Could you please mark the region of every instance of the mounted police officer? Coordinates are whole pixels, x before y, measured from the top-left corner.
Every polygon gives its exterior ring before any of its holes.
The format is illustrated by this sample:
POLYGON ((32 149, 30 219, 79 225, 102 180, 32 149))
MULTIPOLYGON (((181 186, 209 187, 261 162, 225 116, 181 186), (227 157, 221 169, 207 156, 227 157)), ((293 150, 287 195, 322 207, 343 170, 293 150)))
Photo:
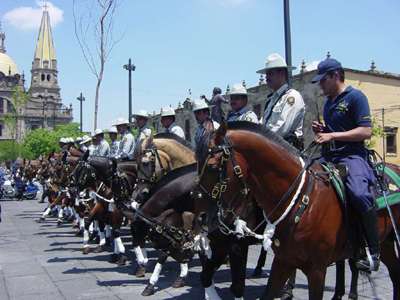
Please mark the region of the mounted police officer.
POLYGON ((108 157, 110 152, 110 148, 109 144, 104 138, 104 134, 103 130, 99 129, 96 129, 94 135, 97 144, 94 150, 93 155, 96 156, 108 157))
POLYGON ((305 111, 305 105, 302 97, 300 93, 294 89, 289 87, 288 82, 288 68, 292 68, 291 66, 287 66, 286 62, 279 54, 273 53, 267 57, 265 68, 261 70, 257 71, 257 73, 266 74, 266 79, 268 87, 272 89, 273 93, 268 96, 263 118, 263 123, 265 127, 278 134, 291 144, 300 149, 302 148, 303 130, 303 123, 305 111))
POLYGON ((118 159, 127 160, 132 158, 134 152, 135 142, 134 136, 132 134, 128 129, 129 121, 123 118, 118 118, 114 123, 118 131, 121 136, 121 139, 116 157, 118 159))
POLYGON ((162 109, 161 114, 161 123, 164 128, 164 132, 167 133, 172 133, 178 136, 183 139, 185 139, 185 134, 182 128, 175 123, 175 111, 172 107, 167 107, 162 109))
POLYGON ((248 100, 247 91, 245 87, 241 84, 235 84, 230 91, 229 95, 230 103, 232 110, 228 113, 227 118, 227 122, 238 121, 245 121, 252 122, 258 124, 259 122, 257 115, 251 110, 247 106, 248 100))
POLYGON ((108 130, 108 134, 111 141, 110 146, 109 158, 115 158, 118 152, 119 146, 120 141, 117 141, 118 132, 116 127, 114 126, 113 126, 108 130))
POLYGON ((149 116, 149 114, 144 110, 140 110, 140 111, 132 116, 135 118, 136 124, 138 131, 136 138, 136 143, 138 143, 144 139, 150 137, 152 133, 152 131, 147 124, 149 116))
POLYGON ((210 107, 208 105, 204 100, 200 99, 194 101, 192 105, 192 110, 198 123, 198 126, 196 130, 194 140, 196 149, 200 142, 201 142, 202 138, 206 132, 210 132, 215 130, 219 128, 219 123, 211 119, 210 107))
POLYGON ((82 141, 80 143, 80 150, 83 152, 85 152, 89 150, 89 156, 93 154, 94 148, 92 144, 91 145, 92 139, 90 136, 86 135, 85 134, 82 138, 82 141))
POLYGON ((379 240, 377 222, 377 215, 374 204, 374 198, 371 189, 375 182, 375 177, 368 161, 368 152, 364 145, 364 141, 371 138, 372 132, 371 116, 367 97, 359 90, 345 84, 345 74, 341 64, 335 59, 329 58, 318 64, 318 72, 311 82, 318 83, 326 97, 323 116, 325 124, 320 123, 320 121, 314 121, 312 127, 316 135, 314 140, 323 146, 322 154, 324 159, 329 162, 346 165, 348 171, 345 182, 350 205, 359 213, 362 227, 370 254, 368 259, 362 259, 356 262, 359 269, 367 271, 378 271, 380 259, 379 240))

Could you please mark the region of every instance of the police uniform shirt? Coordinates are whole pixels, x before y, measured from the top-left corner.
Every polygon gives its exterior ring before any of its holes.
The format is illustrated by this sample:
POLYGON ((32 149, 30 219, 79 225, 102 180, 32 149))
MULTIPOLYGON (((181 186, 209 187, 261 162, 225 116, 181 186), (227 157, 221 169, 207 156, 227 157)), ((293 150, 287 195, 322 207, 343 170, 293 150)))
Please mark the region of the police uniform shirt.
POLYGON ((110 152, 110 147, 107 141, 103 139, 102 139, 99 144, 95 147, 95 149, 93 153, 94 156, 99 156, 108 157, 110 152))
POLYGON ((303 123, 305 112, 305 105, 302 97, 300 93, 294 89, 289 88, 287 84, 284 85, 268 97, 268 101, 264 112, 263 123, 267 128, 285 138, 288 138, 294 134, 298 137, 303 137, 303 123))
POLYGON ((120 142, 116 140, 112 141, 111 140, 110 148, 109 157, 116 157, 118 153, 119 145, 120 142))
POLYGON ((90 144, 87 148, 88 151, 89 149, 89 156, 92 156, 94 154, 96 146, 92 144, 90 144))
POLYGON ((246 121, 254 123, 259 124, 259 121, 257 115, 247 107, 243 107, 243 108, 236 112, 234 111, 229 112, 229 113, 227 117, 227 122, 240 121, 246 121))
POLYGON ((116 157, 116 158, 120 158, 125 159, 132 157, 132 156, 134 152, 135 140, 132 134, 128 130, 123 133, 121 141, 120 141, 118 153, 116 157))
POLYGON ((202 138, 205 133, 206 130, 203 125, 204 125, 205 122, 212 121, 213 125, 213 129, 216 130, 219 128, 220 124, 217 122, 213 120, 207 119, 209 120, 204 121, 203 123, 199 124, 196 130, 194 138, 196 148, 199 143, 200 143, 202 138))
MULTIPOLYGON (((325 132, 345 132, 360 127, 372 127, 370 110, 367 97, 360 91, 350 86, 348 86, 341 94, 334 99, 327 98, 325 102, 323 114, 325 123, 325 132)), ((345 155, 358 154, 364 156, 365 152, 364 141, 356 142, 333 141, 329 149, 330 155, 345 155)))
POLYGON ((164 133, 172 133, 182 138, 183 139, 185 139, 185 134, 182 128, 179 126, 174 122, 167 128, 166 127, 164 133))

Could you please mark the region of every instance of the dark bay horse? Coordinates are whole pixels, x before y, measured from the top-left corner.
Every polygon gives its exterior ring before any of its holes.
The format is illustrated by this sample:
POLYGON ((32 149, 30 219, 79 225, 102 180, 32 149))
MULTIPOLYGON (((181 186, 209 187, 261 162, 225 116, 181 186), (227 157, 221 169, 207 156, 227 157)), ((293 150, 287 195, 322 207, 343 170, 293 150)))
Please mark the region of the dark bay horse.
MULTIPOLYGON (((245 195, 248 189, 253 193, 258 205, 262 208, 268 223, 265 234, 264 246, 272 246, 275 254, 270 276, 262 299, 273 299, 278 296, 290 273, 297 269, 301 269, 308 279, 309 299, 323 299, 326 270, 331 263, 350 257, 354 254, 346 226, 344 211, 333 187, 315 174, 321 171, 320 165, 316 164, 303 173, 303 163, 297 152, 275 134, 260 127, 246 122, 234 122, 228 129, 224 123, 210 138, 206 143, 207 153, 201 158, 204 165, 204 177, 208 179, 204 186, 217 201, 234 210, 241 206, 246 199, 240 195, 245 195), (299 215, 303 203, 305 206, 299 215)), ((393 228, 389 217, 386 211, 381 210, 378 214, 382 261, 387 266, 393 285, 393 299, 400 299, 400 261, 396 256, 393 228)), ((399 204, 392 207, 395 220, 399 227, 400 211, 399 204)))

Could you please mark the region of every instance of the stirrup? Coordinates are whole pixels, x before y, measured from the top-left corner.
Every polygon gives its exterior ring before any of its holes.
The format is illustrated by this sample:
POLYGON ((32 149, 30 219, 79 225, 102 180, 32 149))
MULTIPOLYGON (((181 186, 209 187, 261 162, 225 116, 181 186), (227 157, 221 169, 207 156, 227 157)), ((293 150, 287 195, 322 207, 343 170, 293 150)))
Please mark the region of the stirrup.
POLYGON ((367 257, 359 260, 355 262, 357 269, 361 270, 359 271, 369 272, 378 271, 380 263, 380 259, 379 254, 373 254, 371 255, 367 254, 367 257))

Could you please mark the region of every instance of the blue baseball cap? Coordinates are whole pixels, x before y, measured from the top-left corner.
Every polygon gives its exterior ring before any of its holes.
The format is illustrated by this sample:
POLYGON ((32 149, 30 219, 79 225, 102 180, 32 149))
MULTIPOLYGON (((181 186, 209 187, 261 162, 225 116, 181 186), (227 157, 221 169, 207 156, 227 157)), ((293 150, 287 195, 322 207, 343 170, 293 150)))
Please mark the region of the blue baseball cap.
POLYGON ((312 83, 316 83, 318 82, 326 76, 328 72, 340 69, 342 69, 342 66, 340 62, 335 59, 329 58, 327 58, 319 63, 318 66, 317 70, 317 75, 314 76, 312 80, 312 83))

